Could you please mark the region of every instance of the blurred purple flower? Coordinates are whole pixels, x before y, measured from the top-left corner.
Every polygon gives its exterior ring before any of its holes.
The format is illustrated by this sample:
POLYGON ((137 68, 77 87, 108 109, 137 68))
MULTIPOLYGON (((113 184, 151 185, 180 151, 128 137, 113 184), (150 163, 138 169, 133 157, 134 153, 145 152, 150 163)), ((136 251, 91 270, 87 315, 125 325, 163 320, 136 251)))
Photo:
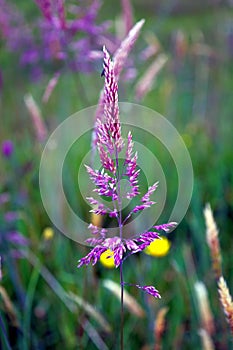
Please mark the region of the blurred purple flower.
POLYGON ((72 1, 66 2, 66 9, 64 0, 51 1, 53 0, 34 0, 41 11, 41 17, 37 18, 30 22, 26 20, 18 8, 5 0, 0 0, 0 35, 6 44, 6 48, 11 52, 19 54, 19 63, 31 71, 36 79, 41 72, 38 66, 42 67, 46 65, 56 64, 56 71, 67 67, 72 70, 88 72, 94 69, 93 61, 100 58, 96 55, 91 55, 92 51, 99 52, 106 38, 112 42, 115 49, 116 39, 107 33, 109 26, 109 22, 104 22, 100 24, 96 23, 100 5, 100 0, 91 0, 87 3, 83 1, 79 2, 79 6, 72 5, 72 1))
POLYGON ((15 249, 11 249, 10 252, 9 252, 12 257, 12 258, 16 259, 20 259, 24 258, 24 256, 21 250, 15 249))
POLYGON ((35 0, 35 1, 40 8, 44 16, 47 20, 52 21, 52 5, 50 0, 35 0))
POLYGON ((10 231, 12 232, 8 232, 6 238, 8 241, 14 244, 19 245, 27 246, 29 243, 28 239, 23 236, 20 232, 16 231, 10 231))
POLYGON ((10 197, 9 193, 5 192, 3 193, 1 193, 0 196, 0 205, 2 205, 8 202, 9 202, 10 198, 10 197))
POLYGON ((14 211, 9 211, 5 213, 4 217, 5 221, 11 223, 9 222, 13 222, 17 220, 18 218, 18 213, 14 211))
POLYGON ((134 46, 136 41, 143 26, 145 22, 144 18, 143 20, 138 21, 128 33, 124 40, 121 43, 119 47, 114 54, 113 58, 114 66, 114 71, 117 82, 118 81, 121 73, 126 64, 126 62, 128 59, 129 54, 134 46))
POLYGON ((14 145, 12 141, 10 140, 6 140, 2 142, 2 155, 7 158, 10 158, 12 154, 14 151, 14 145))
MULTIPOLYGON (((103 106, 102 105, 103 115, 96 121, 96 143, 102 165, 102 170, 93 170, 90 166, 86 166, 87 171, 91 179, 95 185, 94 191, 100 196, 110 197, 114 205, 114 210, 111 210, 97 200, 92 197, 87 198, 91 205, 95 205, 92 211, 98 215, 108 215, 117 219, 119 230, 119 236, 108 238, 106 229, 103 231, 92 225, 88 226, 95 237, 87 239, 87 243, 95 247, 84 257, 79 260, 78 267, 91 264, 95 265, 100 258, 101 254, 108 250, 113 252, 114 263, 116 267, 122 268, 123 261, 131 255, 142 251, 156 239, 159 239, 159 233, 155 231, 147 231, 132 239, 123 239, 122 229, 127 220, 132 214, 150 207, 155 203, 150 198, 158 187, 158 182, 149 187, 148 190, 141 199, 141 204, 137 205, 133 209, 123 221, 122 216, 122 197, 120 185, 121 180, 126 176, 130 185, 130 191, 123 195, 128 199, 138 196, 139 192, 138 179, 139 171, 137 168, 137 153, 133 154, 133 144, 131 131, 128 135, 128 140, 125 152, 125 160, 123 164, 123 171, 119 165, 119 156, 124 147, 124 142, 121 132, 121 126, 119 117, 118 94, 118 87, 116 75, 119 71, 116 72, 115 67, 105 46, 103 49, 104 56, 103 73, 105 78, 104 89, 102 94, 103 106)), ((160 297, 158 292, 153 286, 135 286, 156 297, 160 297)), ((157 231, 161 230, 168 231, 176 226, 175 222, 162 225, 154 226, 157 231)))

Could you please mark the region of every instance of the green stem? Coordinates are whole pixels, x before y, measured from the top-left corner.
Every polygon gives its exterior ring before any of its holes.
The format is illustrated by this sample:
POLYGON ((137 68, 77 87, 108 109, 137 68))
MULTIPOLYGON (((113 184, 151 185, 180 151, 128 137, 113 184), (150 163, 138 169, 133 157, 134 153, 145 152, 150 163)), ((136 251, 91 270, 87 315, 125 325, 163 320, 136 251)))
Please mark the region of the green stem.
POLYGON ((31 275, 26 297, 25 306, 24 318, 23 327, 23 332, 24 336, 23 341, 23 349, 25 350, 30 349, 30 333, 31 313, 33 300, 36 288, 37 283, 40 275, 40 270, 36 267, 35 267, 31 275))
MULTIPOLYGON (((12 349, 9 343, 6 332, 5 326, 1 316, 1 313, 0 315, 0 329, 2 330, 1 334, 2 332, 2 339, 4 340, 5 346, 7 350, 12 350, 12 349)), ((1 342, 0 344, 1 346, 1 342)))
POLYGON ((123 262, 121 262, 120 267, 120 274, 121 292, 121 325, 120 342, 120 349, 123 350, 124 348, 124 336, 123 332, 124 326, 124 308, 123 303, 124 299, 124 288, 123 271, 123 262))
MULTIPOLYGON (((118 152, 119 151, 115 150, 116 162, 117 182, 118 205, 119 213, 118 224, 119 222, 119 234, 121 241, 123 237, 123 232, 122 227, 123 229, 122 218, 122 208, 121 193, 120 182, 121 178, 119 170, 119 165, 118 152)), ((120 275, 121 295, 121 317, 120 336, 120 350, 124 350, 124 331, 123 333, 124 325, 124 288, 123 269, 123 261, 121 261, 120 266, 120 275)))

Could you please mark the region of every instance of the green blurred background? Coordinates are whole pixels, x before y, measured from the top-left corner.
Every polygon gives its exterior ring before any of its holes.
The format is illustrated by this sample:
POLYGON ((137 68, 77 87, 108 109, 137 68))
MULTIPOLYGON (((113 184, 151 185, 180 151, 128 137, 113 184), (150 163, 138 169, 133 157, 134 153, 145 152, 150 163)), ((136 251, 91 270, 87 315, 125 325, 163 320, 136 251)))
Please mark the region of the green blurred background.
MULTIPOLYGON (((233 281, 233 242, 232 238, 233 202, 233 154, 232 150, 233 110, 233 12, 230 1, 167 2, 132 0, 135 22, 143 17, 146 21, 133 52, 139 78, 146 71, 151 61, 140 62, 139 54, 149 41, 158 40, 161 51, 168 56, 168 61, 155 79, 152 89, 141 101, 135 100, 135 82, 120 81, 119 99, 123 101, 138 102, 157 111, 166 117, 180 133, 190 153, 195 177, 192 200, 186 216, 176 230, 170 234, 171 248, 166 256, 158 258, 145 255, 133 256, 124 266, 125 280, 156 285, 162 296, 162 300, 154 300, 131 288, 126 288, 145 311, 145 318, 138 317, 129 309, 125 308, 125 349, 155 349, 153 325, 159 310, 163 307, 168 307, 165 328, 162 338, 162 349, 204 349, 199 332, 203 327, 194 286, 198 280, 204 282, 208 292, 208 298, 213 315, 215 330, 211 336, 215 349, 233 349, 228 328, 220 305, 208 247, 206 243, 203 209, 207 202, 211 203, 219 230, 224 276, 231 290, 233 281)), ((21 69, 17 63, 17 56, 6 51, 2 41, 0 59, 3 82, 0 99, 0 140, 11 139, 14 143, 15 149, 11 159, 0 158, 0 191, 10 193, 10 202, 1 207, 1 233, 7 229, 4 220, 4 212, 16 210, 19 214, 15 228, 31 241, 25 256, 18 259, 10 257, 2 260, 3 277, 1 284, 7 292, 13 310, 11 315, 2 296, 0 300, 0 311, 12 349, 102 349, 103 345, 98 345, 98 336, 103 339, 108 349, 118 349, 119 335, 120 301, 104 287, 104 279, 110 279, 119 283, 119 270, 106 269, 102 264, 77 270, 77 260, 87 252, 86 248, 79 245, 60 234, 50 221, 43 207, 40 196, 38 177, 39 164, 43 146, 37 142, 31 121, 23 100, 25 93, 31 93, 38 104, 50 132, 68 116, 79 110, 97 103, 103 80, 100 76, 101 68, 90 74, 66 72, 62 75, 47 105, 41 103, 41 98, 52 73, 48 71, 40 81, 33 82, 25 69, 21 69), (111 331, 101 324, 99 316, 95 317, 73 298, 66 296, 70 291, 92 305, 109 323, 111 331), (48 238, 42 233, 46 227, 53 227, 54 235, 48 238), (24 307, 20 302, 21 298, 25 298, 24 307)), ((90 143, 90 135, 74 146, 68 155, 65 166, 67 196, 77 211, 88 220, 88 206, 81 201, 75 190, 78 165, 90 143)), ((120 2, 104 1, 99 14, 99 20, 113 20, 112 32, 117 30, 122 10, 120 2)), ((167 175, 170 171, 170 159, 153 140, 148 140, 148 146, 161 162, 167 175)), ((165 221, 176 192, 177 180, 175 175, 168 179, 169 196, 167 206, 161 221, 165 221)), ((21 1, 19 6, 29 21, 38 14, 33 2, 21 1)), ((2 336, 2 349, 7 348, 2 336)))

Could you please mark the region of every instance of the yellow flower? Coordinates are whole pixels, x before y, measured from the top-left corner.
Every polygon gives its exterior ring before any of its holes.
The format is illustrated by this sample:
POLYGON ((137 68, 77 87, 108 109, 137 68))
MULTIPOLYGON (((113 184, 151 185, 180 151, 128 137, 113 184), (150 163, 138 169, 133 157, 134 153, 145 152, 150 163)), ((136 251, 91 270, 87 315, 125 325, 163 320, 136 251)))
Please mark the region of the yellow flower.
POLYGON ((42 233, 45 240, 49 240, 53 238, 54 234, 54 230, 50 227, 46 227, 43 231, 43 233, 42 233))
POLYGON ((114 262, 113 253, 110 249, 109 249, 105 251, 101 254, 100 259, 100 261, 104 267, 109 268, 114 268, 115 266, 114 262))
POLYGON ((158 257, 162 257, 166 255, 169 251, 171 244, 171 242, 164 236, 162 236, 161 239, 156 239, 152 242, 150 244, 144 251, 146 254, 151 256, 158 257))

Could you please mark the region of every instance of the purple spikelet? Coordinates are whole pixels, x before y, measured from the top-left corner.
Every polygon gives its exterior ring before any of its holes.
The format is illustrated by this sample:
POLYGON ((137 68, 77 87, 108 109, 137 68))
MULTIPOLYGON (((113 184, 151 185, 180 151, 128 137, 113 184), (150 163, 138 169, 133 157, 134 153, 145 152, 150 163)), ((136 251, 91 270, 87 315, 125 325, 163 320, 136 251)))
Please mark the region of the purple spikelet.
POLYGON ((12 154, 14 151, 14 145, 12 141, 10 140, 5 140, 4 142, 3 140, 1 147, 2 155, 6 158, 10 158, 12 154))
POLYGON ((80 267, 84 265, 88 265, 90 264, 95 265, 100 258, 101 254, 105 251, 107 250, 107 248, 103 246, 99 245, 96 245, 85 257, 80 259, 79 262, 78 267, 80 267))
POLYGON ((162 230, 166 232, 169 232, 171 229, 176 227, 177 223, 175 222, 169 222, 171 223, 164 224, 153 226, 154 229, 155 227, 155 229, 160 231, 162 230))
POLYGON ((159 290, 156 290, 154 286, 144 286, 136 285, 136 287, 146 292, 146 293, 151 295, 156 298, 161 298, 161 296, 158 291, 159 290))
POLYGON ((147 193, 142 197, 141 201, 144 203, 146 203, 150 201, 150 197, 154 192, 157 188, 159 183, 157 181, 154 185, 150 186, 147 193))
POLYGON ((130 131, 128 134, 128 142, 126 152, 126 156, 124 164, 126 168, 126 170, 125 174, 128 178, 131 189, 131 191, 126 193, 126 198, 130 199, 138 195, 139 193, 138 178, 140 171, 141 170, 137 170, 137 154, 136 152, 133 157, 133 147, 132 135, 130 131))
POLYGON ((86 166, 87 171, 91 179, 97 188, 93 191, 96 192, 101 196, 113 197, 112 198, 113 201, 117 199, 118 195, 116 189, 116 178, 113 178, 105 172, 104 173, 104 168, 102 171, 94 170, 90 167, 86 166))

